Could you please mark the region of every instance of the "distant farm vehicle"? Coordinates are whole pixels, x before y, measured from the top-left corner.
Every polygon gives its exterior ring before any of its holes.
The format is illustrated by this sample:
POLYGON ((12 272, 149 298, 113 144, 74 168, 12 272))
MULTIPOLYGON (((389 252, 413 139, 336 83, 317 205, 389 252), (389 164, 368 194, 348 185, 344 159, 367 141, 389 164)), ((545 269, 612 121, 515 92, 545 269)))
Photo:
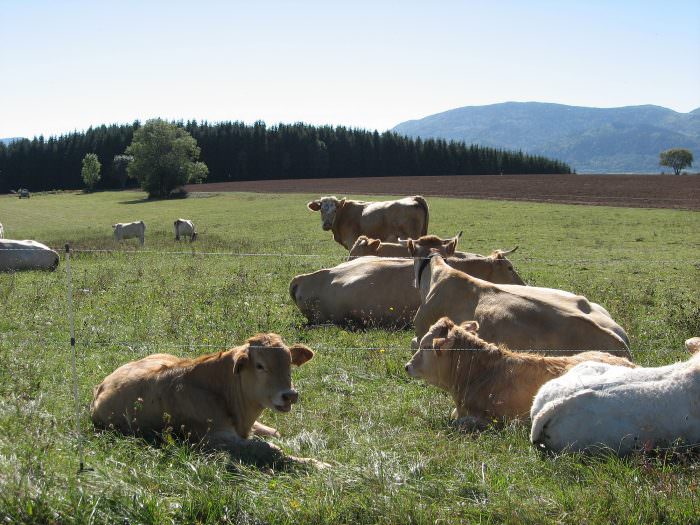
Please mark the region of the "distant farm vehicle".
POLYGON ((19 198, 29 198, 32 196, 31 195, 28 189, 24 188, 20 188, 17 193, 19 198))

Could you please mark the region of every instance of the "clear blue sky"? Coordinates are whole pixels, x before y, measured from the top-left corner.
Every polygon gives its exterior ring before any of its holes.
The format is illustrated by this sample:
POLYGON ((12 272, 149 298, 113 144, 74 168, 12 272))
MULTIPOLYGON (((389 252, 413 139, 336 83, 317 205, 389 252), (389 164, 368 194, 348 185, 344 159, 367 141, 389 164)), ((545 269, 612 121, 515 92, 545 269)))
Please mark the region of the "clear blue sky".
POLYGON ((362 0, 213 2, 209 1, 141 1, 135 2, 2 0, 0 7, 0 137, 50 135, 99 124, 151 118, 229 120, 342 124, 383 130, 403 121, 462 106, 512 101, 540 101, 606 107, 654 103, 684 112, 700 107, 700 1, 563 1, 429 2, 362 0))

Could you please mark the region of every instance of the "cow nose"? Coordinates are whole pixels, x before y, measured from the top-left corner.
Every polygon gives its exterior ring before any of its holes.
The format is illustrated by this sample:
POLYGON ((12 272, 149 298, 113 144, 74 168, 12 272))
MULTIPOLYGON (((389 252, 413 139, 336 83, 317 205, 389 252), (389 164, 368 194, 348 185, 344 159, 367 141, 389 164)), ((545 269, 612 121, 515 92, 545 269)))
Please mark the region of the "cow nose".
POLYGON ((298 392, 295 390, 291 390, 282 394, 282 399, 283 399, 285 403, 296 403, 298 399, 298 392))

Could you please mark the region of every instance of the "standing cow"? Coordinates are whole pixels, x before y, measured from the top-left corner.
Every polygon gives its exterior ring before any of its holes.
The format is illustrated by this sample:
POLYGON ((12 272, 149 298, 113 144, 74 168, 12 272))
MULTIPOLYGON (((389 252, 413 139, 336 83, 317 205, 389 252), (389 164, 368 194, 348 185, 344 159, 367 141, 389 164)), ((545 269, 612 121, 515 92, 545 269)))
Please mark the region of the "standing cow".
POLYGON ((426 200, 421 196, 414 196, 392 201, 368 202, 345 199, 338 199, 334 196, 328 196, 307 203, 307 207, 312 211, 320 211, 323 230, 333 230, 334 240, 349 250, 361 234, 372 238, 394 242, 400 237, 407 238, 417 238, 427 234, 429 219, 429 212, 426 200))
POLYGON ((144 221, 137 221, 139 222, 123 223, 119 223, 112 225, 114 232, 114 237, 116 241, 132 238, 138 238, 141 245, 144 245, 145 239, 145 231, 146 227, 144 221))
POLYGON ((178 219, 174 221, 175 239, 177 241, 179 241, 181 236, 189 236, 191 242, 195 240, 197 236, 197 232, 194 223, 190 220, 178 218, 178 219))

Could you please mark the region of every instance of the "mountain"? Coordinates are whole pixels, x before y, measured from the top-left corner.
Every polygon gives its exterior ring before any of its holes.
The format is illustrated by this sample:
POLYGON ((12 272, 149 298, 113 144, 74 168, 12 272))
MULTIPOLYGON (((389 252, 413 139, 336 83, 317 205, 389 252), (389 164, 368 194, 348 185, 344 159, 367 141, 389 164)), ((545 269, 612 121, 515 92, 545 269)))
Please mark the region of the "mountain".
POLYGON ((2 143, 6 145, 8 145, 16 141, 21 140, 22 140, 23 137, 14 137, 10 138, 0 138, 0 143, 2 143))
POLYGON ((659 173, 663 168, 658 164, 660 151, 676 147, 692 150, 695 160, 694 167, 700 166, 700 107, 688 113, 679 113, 663 107, 651 105, 610 108, 593 108, 534 102, 507 102, 483 106, 468 106, 401 123, 392 130, 412 137, 453 139, 492 147, 521 150, 527 153, 556 158, 569 164, 580 173, 607 173, 620 172, 659 173))

